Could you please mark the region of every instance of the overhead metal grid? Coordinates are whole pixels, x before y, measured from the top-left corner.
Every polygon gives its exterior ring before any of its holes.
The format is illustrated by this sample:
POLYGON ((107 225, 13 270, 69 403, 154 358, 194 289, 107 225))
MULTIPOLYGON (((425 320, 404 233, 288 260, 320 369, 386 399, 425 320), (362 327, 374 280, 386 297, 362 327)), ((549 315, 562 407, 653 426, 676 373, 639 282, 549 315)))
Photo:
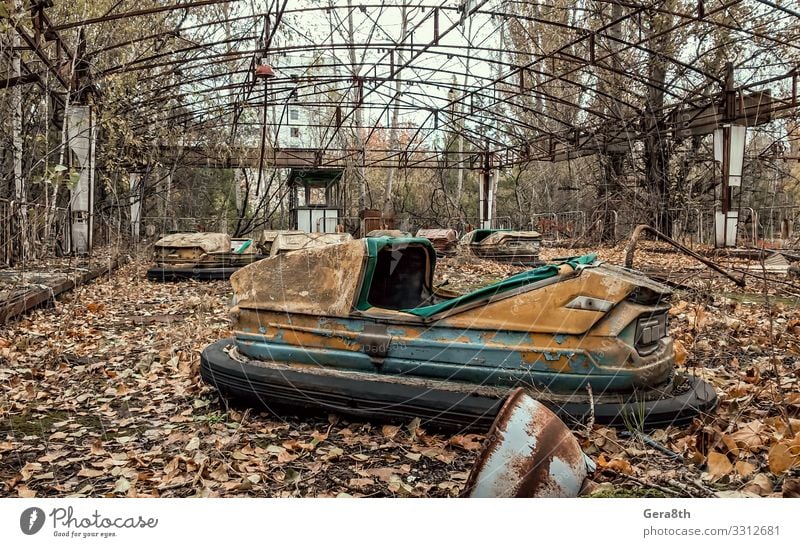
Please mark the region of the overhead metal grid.
POLYGON ((36 82, 62 101, 66 90, 78 97, 89 90, 102 109, 104 89, 125 78, 135 79, 135 92, 114 107, 129 119, 131 130, 146 140, 155 128, 174 127, 186 137, 179 148, 172 142, 155 142, 155 156, 197 165, 212 163, 228 166, 295 165, 338 166, 342 165, 455 168, 490 164, 497 168, 534 160, 560 160, 630 148, 654 134, 679 140, 708 130, 709 124, 737 121, 749 124, 797 114, 797 82, 800 59, 800 13, 789 4, 762 0, 553 0, 530 2, 504 0, 428 1, 276 0, 262 1, 202 0, 173 3, 121 0, 75 13, 67 2, 34 0, 23 3, 27 17, 8 19, 24 41, 23 72, 1 79, 0 88, 36 82), (314 135, 312 152, 282 150, 278 137, 293 103, 315 112, 303 124, 303 131, 314 135), (466 140, 465 154, 455 153, 447 143, 453 134, 466 140), (263 64, 271 68, 275 77, 260 80, 256 69, 263 64), (120 23, 138 23, 116 37, 120 23))

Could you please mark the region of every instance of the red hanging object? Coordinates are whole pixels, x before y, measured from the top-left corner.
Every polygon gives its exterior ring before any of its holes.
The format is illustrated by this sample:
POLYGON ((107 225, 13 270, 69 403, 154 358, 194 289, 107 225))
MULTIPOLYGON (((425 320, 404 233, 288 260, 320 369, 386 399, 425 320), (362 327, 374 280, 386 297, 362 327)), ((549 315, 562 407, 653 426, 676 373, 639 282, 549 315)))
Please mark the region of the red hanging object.
POLYGON ((255 72, 255 77, 261 79, 270 79, 276 76, 274 71, 272 67, 268 64, 261 64, 256 67, 255 72))

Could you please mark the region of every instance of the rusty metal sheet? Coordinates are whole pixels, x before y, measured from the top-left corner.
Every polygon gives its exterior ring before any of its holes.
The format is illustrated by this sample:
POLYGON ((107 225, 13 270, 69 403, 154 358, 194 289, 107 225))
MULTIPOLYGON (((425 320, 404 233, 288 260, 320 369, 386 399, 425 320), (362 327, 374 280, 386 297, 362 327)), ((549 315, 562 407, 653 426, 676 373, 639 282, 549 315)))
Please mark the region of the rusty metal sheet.
POLYGON ((501 295, 475 310, 456 311, 442 319, 442 323, 455 328, 482 329, 497 329, 499 325, 508 330, 571 334, 586 334, 597 322, 605 318, 608 314, 595 310, 576 310, 565 307, 578 295, 602 299, 618 304, 640 285, 633 278, 623 277, 603 267, 586 268, 577 274, 567 265, 563 274, 546 285, 516 294, 512 291, 505 295, 501 295))
POLYGON ((373 230, 366 234, 366 237, 392 237, 399 238, 404 237, 408 237, 411 235, 409 233, 404 231, 391 229, 377 229, 373 230))
POLYGON ((416 232, 416 237, 422 237, 430 240, 436 250, 442 252, 453 250, 457 243, 458 238, 455 230, 451 229, 421 229, 416 232))
POLYGON ((475 237, 486 230, 475 230, 464 235, 459 243, 462 249, 467 249, 473 254, 485 259, 531 266, 540 265, 539 254, 541 243, 541 234, 534 231, 514 231, 496 230, 477 241, 475 237))
POLYGON ((476 245, 488 246, 491 245, 498 245, 506 241, 512 240, 530 242, 537 242, 541 240, 541 234, 535 231, 498 231, 489 235, 476 245))
POLYGON ((359 274, 365 261, 366 247, 363 240, 352 240, 338 245, 324 245, 283 254, 248 265, 232 275, 231 280, 238 308, 270 310, 301 314, 344 316, 348 315, 352 307, 360 280, 359 274))
POLYGON ((261 253, 266 256, 270 256, 271 248, 276 238, 281 234, 300 234, 305 232, 298 230, 263 230, 258 236, 256 244, 261 253))
POLYGON ((465 490, 465 496, 480 498, 533 497, 578 497, 588 473, 587 460, 577 440, 564 423, 550 410, 525 392, 521 387, 511 393, 499 413, 489 433, 486 446, 470 473, 465 490))
POLYGON ((229 235, 223 233, 203 232, 195 233, 183 233, 171 234, 163 237, 155 243, 155 248, 176 248, 174 249, 198 248, 202 249, 205 253, 216 252, 225 252, 230 250, 231 243, 231 239, 229 235))
POLYGON ((277 234, 271 245, 270 254, 272 257, 295 250, 306 249, 350 241, 354 238, 348 233, 317 233, 295 232, 282 232, 277 234))

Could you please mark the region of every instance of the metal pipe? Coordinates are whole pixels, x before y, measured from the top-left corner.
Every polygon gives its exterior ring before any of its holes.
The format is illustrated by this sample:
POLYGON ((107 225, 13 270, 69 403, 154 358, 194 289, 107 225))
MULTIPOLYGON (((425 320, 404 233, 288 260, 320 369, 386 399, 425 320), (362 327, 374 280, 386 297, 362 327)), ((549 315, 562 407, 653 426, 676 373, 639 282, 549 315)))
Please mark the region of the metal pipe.
POLYGON ((625 249, 625 265, 628 269, 633 267, 633 257, 637 242, 641 234, 646 231, 683 252, 699 261, 711 269, 723 275, 741 287, 745 287, 745 277, 739 278, 688 248, 650 226, 642 224, 635 228, 625 249))

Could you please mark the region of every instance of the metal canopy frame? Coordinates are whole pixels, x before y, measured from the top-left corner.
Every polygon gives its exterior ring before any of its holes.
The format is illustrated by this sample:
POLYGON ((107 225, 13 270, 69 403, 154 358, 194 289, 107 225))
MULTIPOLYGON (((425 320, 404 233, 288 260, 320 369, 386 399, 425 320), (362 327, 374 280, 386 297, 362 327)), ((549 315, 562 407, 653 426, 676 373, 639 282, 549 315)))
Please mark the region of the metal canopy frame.
POLYGON ((747 99, 763 88, 774 88, 768 102, 756 102, 756 121, 798 115, 797 83, 800 60, 800 12, 767 0, 556 0, 523 2, 507 0, 294 0, 224 0, 162 1, 146 7, 134 0, 119 0, 106 12, 79 18, 49 0, 24 1, 29 17, 13 24, 25 43, 22 72, 0 79, 0 87, 37 83, 63 101, 64 90, 77 95, 89 89, 99 96, 107 83, 133 74, 139 87, 121 108, 135 132, 145 136, 157 125, 177 126, 187 137, 180 149, 168 143, 156 143, 157 157, 187 164, 233 166, 291 165, 340 167, 351 161, 370 166, 458 168, 484 165, 489 157, 494 168, 535 160, 555 161, 617 150, 656 132, 679 140, 713 126, 754 115, 747 99), (320 114, 305 126, 318 137, 314 152, 279 150, 278 132, 293 101, 320 114), (161 22, 157 32, 143 24, 139 36, 110 39, 115 25, 124 20, 161 22), (709 65, 708 58, 736 43, 737 52, 730 67, 709 65), (262 59, 273 66, 277 77, 263 84, 253 72, 262 59), (729 43, 706 43, 699 37, 712 29, 725 29, 729 43), (515 50, 510 33, 528 36, 535 47, 515 50), (448 145, 455 136, 465 139, 466 153, 455 155, 448 145), (662 83, 648 73, 648 63, 658 63, 666 73, 662 83), (225 150, 208 145, 207 135, 215 134, 231 145, 225 150), (264 129, 266 153, 257 154, 259 130, 264 129), (663 47, 675 39, 692 42, 692 47, 663 47), (405 135, 401 143, 386 142, 386 132, 405 135), (736 18, 736 10, 750 10, 748 21, 736 18), (405 34, 399 34, 401 12, 406 14, 405 34), (730 69, 735 72, 739 83, 730 89, 730 69), (774 52, 778 46, 792 55, 781 57, 774 52), (649 99, 654 93, 664 97, 657 105, 649 99))

